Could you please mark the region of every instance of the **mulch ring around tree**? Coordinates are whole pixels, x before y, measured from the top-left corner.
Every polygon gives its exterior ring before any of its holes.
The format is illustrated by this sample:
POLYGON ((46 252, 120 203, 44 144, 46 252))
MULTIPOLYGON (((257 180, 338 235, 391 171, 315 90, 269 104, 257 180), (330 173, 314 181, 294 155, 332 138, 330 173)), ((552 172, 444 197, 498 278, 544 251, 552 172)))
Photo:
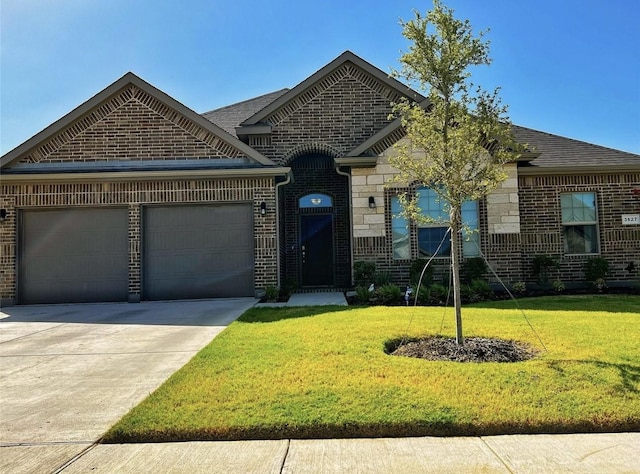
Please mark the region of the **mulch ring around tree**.
POLYGON ((412 357, 435 361, 472 362, 519 362, 529 360, 535 357, 538 351, 529 345, 521 342, 494 338, 474 337, 466 338, 463 345, 457 345, 455 339, 441 336, 430 336, 421 339, 397 340, 388 344, 386 352, 390 355, 412 357))

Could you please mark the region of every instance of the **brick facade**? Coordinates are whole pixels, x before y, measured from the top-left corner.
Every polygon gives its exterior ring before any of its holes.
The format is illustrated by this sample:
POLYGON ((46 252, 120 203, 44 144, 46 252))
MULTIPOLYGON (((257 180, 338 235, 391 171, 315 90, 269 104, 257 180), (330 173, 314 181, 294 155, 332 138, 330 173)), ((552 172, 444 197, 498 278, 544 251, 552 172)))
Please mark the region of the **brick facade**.
POLYGON ((350 63, 344 65, 266 118, 265 122, 271 125, 272 131, 269 136, 250 137, 249 145, 279 164, 288 165, 293 157, 302 156, 301 148, 312 146, 319 152, 323 151, 330 156, 343 156, 390 123, 388 117, 391 112, 391 102, 399 100, 400 94, 370 76, 355 65, 350 63))
MULTIPOLYGON (((254 287, 257 292, 269 285, 277 285, 277 260, 275 178, 271 176, 255 177, 245 173, 232 178, 216 177, 215 171, 188 178, 171 177, 157 178, 142 171, 121 181, 114 172, 107 178, 94 171, 91 179, 83 180, 81 172, 69 177, 43 178, 37 176, 31 181, 27 174, 14 182, 5 178, 0 188, 0 206, 7 211, 7 217, 0 225, 1 248, 0 265, 0 297, 4 303, 16 301, 19 292, 17 276, 20 228, 19 217, 21 211, 30 209, 128 207, 128 282, 129 300, 140 300, 144 283, 143 277, 142 218, 144 206, 162 204, 216 204, 240 202, 251 202, 253 209, 254 262, 254 287), (266 203, 267 215, 261 215, 260 205, 266 203)), ((119 169, 127 171, 126 162, 169 161, 176 164, 182 160, 225 159, 225 166, 236 161, 240 167, 252 162, 248 156, 227 137, 221 137, 195 120, 166 103, 149 87, 127 84, 23 154, 14 162, 28 169, 53 170, 41 167, 59 163, 61 172, 74 165, 77 171, 91 171, 95 169, 82 167, 118 162, 119 169)))
MULTIPOLYGON (((354 261, 373 260, 380 271, 388 271, 394 283, 408 283, 410 262, 418 256, 417 227, 410 225, 410 259, 398 260, 393 257, 391 196, 411 189, 386 186, 397 171, 388 163, 395 143, 405 140, 402 129, 389 121, 393 102, 416 95, 349 52, 267 106, 256 110, 239 127, 238 140, 133 75, 128 75, 30 141, 6 167, 24 175, 4 180, 0 187, 0 208, 6 209, 6 217, 0 224, 0 296, 4 302, 15 300, 18 292, 20 212, 27 209, 120 207, 128 209, 128 298, 139 301, 144 289, 143 254, 144 206, 166 204, 251 203, 253 207, 254 285, 256 293, 271 285, 301 281, 300 223, 305 214, 317 212, 333 216, 333 287, 350 287, 354 261), (328 194, 334 202, 330 209, 299 209, 299 198, 310 193, 328 194), (265 202, 267 215, 262 215, 260 205, 265 202), (202 171, 185 177, 183 171, 202 171)), ((593 192, 597 195, 599 254, 612 264, 612 281, 638 278, 625 270, 631 262, 640 267, 640 226, 622 226, 622 213, 640 214, 640 171, 632 156, 613 156, 634 171, 604 173, 594 163, 605 160, 611 151, 579 142, 561 143, 553 136, 526 129, 524 133, 547 142, 547 154, 540 152, 542 167, 564 160, 564 151, 579 147, 577 154, 595 173, 550 172, 548 168, 538 175, 531 172, 538 166, 507 164, 508 179, 478 204, 480 248, 500 278, 508 283, 522 280, 533 283, 531 261, 536 254, 557 256, 561 264, 557 276, 566 282, 583 280, 582 266, 587 256, 565 255, 559 194, 566 192, 593 192)), ((436 279, 447 277, 449 258, 435 259, 436 279)))
POLYGON ((523 280, 532 282, 531 271, 531 261, 535 255, 544 254, 556 257, 560 263, 558 277, 564 281, 580 281, 584 279, 583 265, 588 256, 565 255, 560 210, 560 194, 568 192, 595 192, 597 201, 599 245, 599 255, 610 261, 611 280, 633 280, 638 275, 630 275, 625 268, 632 262, 639 266, 640 260, 640 226, 622 226, 622 214, 640 214, 640 198, 633 190, 640 188, 640 173, 619 174, 565 175, 535 176, 520 176, 519 183, 521 225, 523 280))
POLYGON ((143 282, 141 272, 142 253, 141 244, 141 211, 145 205, 162 204, 187 204, 253 202, 254 218, 254 253, 255 261, 254 278, 256 290, 276 284, 277 276, 275 229, 275 194, 273 178, 251 179, 238 179, 233 180, 215 179, 180 181, 161 181, 43 184, 1 185, 3 204, 8 211, 8 218, 0 224, 2 239, 2 257, 0 261, 0 274, 2 278, 0 289, 2 300, 11 301, 16 299, 16 273, 18 228, 16 216, 22 209, 35 209, 81 207, 92 208, 107 206, 129 207, 129 299, 139 301, 143 282), (268 212, 264 217, 260 213, 260 202, 266 202, 268 212))
MULTIPOLYGON (((351 232, 357 232, 358 222, 350 223, 349 196, 349 179, 335 171, 334 158, 343 156, 389 124, 389 115, 392 111, 391 102, 399 100, 400 94, 387 85, 374 78, 354 64, 347 62, 265 118, 265 123, 271 124, 271 134, 248 137, 248 143, 259 152, 281 165, 292 165, 293 182, 283 187, 281 193, 281 234, 283 253, 281 257, 281 281, 292 280, 300 283, 300 244, 298 197, 314 192, 325 193, 334 197, 334 238, 335 286, 341 288, 351 286, 351 232), (308 159, 315 160, 315 167, 308 159)), ((367 220, 384 227, 383 202, 375 217, 367 216, 367 220)))

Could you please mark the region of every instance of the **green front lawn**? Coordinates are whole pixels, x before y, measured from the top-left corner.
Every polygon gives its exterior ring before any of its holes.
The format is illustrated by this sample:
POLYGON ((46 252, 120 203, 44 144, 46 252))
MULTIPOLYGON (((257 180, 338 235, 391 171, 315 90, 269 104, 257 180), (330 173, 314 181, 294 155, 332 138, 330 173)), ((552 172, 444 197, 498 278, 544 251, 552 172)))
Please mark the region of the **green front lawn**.
POLYGON ((540 342, 512 301, 484 303, 462 309, 466 335, 488 336, 525 341, 542 351, 536 359, 515 364, 434 362, 384 354, 385 342, 403 335, 414 336, 440 333, 454 335, 453 310, 437 307, 376 307, 253 308, 232 324, 162 386, 114 426, 104 437, 107 442, 195 440, 416 436, 429 435, 479 435, 514 433, 543 433, 640 430, 640 296, 568 296, 517 300, 548 351, 544 351, 540 342))

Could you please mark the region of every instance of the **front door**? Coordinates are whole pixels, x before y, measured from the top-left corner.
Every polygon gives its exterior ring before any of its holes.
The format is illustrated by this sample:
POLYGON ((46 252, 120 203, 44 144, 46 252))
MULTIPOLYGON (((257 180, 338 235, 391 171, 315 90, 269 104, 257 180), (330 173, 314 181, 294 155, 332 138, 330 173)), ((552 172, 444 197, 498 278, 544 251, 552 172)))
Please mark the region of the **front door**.
POLYGON ((304 215, 300 215, 301 243, 300 247, 301 253, 301 268, 302 286, 330 286, 334 285, 333 270, 333 214, 314 214, 304 215))

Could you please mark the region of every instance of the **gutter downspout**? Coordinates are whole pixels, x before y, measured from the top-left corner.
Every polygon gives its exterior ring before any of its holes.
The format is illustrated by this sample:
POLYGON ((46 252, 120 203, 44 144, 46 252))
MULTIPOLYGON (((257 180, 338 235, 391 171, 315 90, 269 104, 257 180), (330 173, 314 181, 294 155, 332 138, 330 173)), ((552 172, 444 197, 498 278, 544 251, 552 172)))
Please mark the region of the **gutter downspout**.
POLYGON ((350 273, 350 283, 353 284, 353 266, 354 252, 353 247, 354 243, 353 238, 353 216, 352 193, 352 185, 351 181, 352 177, 350 173, 340 170, 340 165, 336 163, 335 166, 335 171, 340 175, 346 176, 348 180, 348 189, 349 211, 349 226, 350 248, 350 260, 351 264, 350 273))
POLYGON ((277 273, 277 287, 280 288, 281 284, 281 267, 280 244, 280 227, 279 216, 280 212, 279 199, 279 188, 290 183, 291 182, 292 172, 293 171, 289 170, 284 181, 275 184, 276 217, 276 251, 277 261, 276 259, 277 267, 276 265, 277 273))

